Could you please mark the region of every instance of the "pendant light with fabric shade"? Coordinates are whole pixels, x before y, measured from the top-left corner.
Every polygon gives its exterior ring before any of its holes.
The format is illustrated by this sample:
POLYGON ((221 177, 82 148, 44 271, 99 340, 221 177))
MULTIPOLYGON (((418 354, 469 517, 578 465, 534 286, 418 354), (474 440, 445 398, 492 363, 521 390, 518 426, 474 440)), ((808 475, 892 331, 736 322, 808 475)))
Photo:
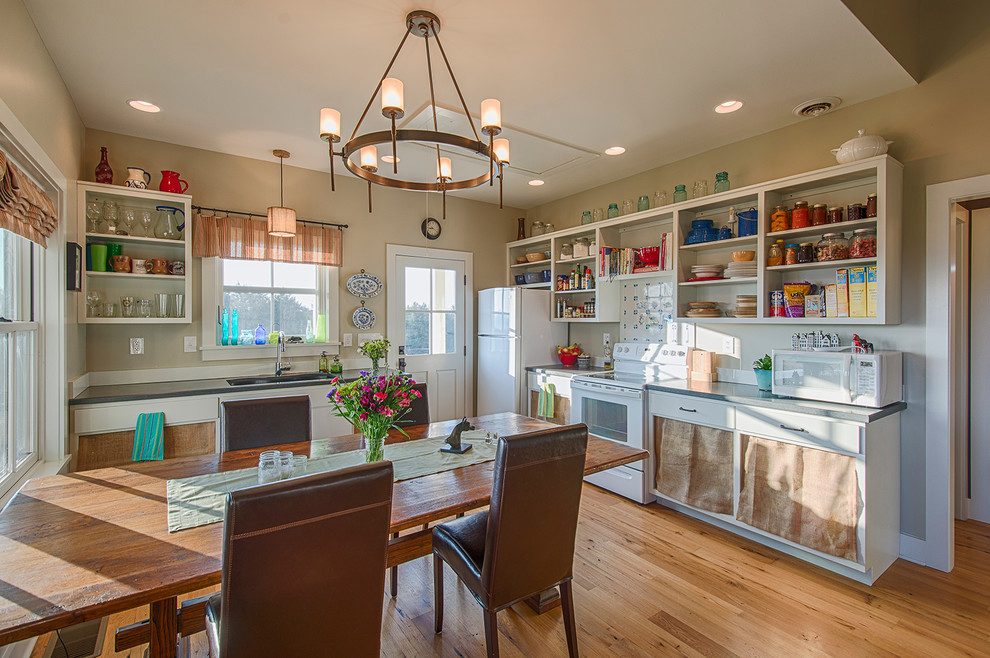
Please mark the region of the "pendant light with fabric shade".
POLYGON ((276 207, 269 207, 267 225, 269 235, 279 237, 294 237, 296 233, 296 210, 284 206, 283 159, 290 157, 290 152, 276 148, 272 154, 279 158, 280 166, 280 205, 276 207))

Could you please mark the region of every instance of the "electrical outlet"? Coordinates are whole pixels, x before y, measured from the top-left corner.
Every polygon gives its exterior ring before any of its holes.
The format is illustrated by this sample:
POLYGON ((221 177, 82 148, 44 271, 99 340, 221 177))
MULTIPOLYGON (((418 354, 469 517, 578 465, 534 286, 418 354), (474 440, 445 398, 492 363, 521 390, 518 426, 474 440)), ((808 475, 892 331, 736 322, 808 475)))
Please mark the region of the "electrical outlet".
POLYGON ((723 354, 730 355, 734 354, 734 337, 730 336, 724 336, 723 339, 722 349, 721 351, 723 354))
POLYGON ((351 347, 353 344, 353 333, 343 333, 343 347, 351 347))
POLYGON ((610 345, 611 343, 611 338, 610 333, 606 332, 604 333, 603 334, 603 344, 606 345, 610 345))
POLYGON ((183 343, 184 352, 196 352, 197 346, 197 340, 196 336, 184 336, 183 343))
POLYGON ((130 338, 130 355, 139 355, 144 354, 144 339, 139 337, 137 338, 130 338))

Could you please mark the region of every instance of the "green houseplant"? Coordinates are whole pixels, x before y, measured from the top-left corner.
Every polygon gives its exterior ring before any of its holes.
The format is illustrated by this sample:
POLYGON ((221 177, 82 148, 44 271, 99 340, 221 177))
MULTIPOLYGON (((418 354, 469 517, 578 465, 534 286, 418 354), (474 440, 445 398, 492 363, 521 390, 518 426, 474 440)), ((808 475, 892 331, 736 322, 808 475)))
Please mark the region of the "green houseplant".
POLYGON ((336 415, 346 419, 362 433, 368 463, 384 459, 384 440, 389 429, 395 427, 405 434, 397 424, 411 409, 411 402, 422 395, 411 387, 416 383, 408 374, 397 372, 391 375, 376 376, 366 371, 361 371, 361 377, 351 382, 344 383, 338 376, 330 380, 333 387, 327 395, 336 415))
POLYGON ((764 391, 772 391, 772 358, 767 354, 752 363, 756 377, 759 390, 764 391))

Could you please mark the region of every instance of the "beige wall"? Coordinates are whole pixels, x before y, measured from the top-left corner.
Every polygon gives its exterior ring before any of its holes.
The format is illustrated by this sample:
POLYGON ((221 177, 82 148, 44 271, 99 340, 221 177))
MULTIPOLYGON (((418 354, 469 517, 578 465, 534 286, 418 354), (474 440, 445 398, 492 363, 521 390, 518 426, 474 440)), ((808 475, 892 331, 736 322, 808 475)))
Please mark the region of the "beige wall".
MULTIPOLYGON (((73 181, 78 178, 84 134, 84 128, 73 102, 32 21, 20 0, 0 0, 0 82, 0 97, 55 164, 69 183, 66 198, 67 208, 75 209, 75 190, 73 181)), ((80 293, 66 292, 65 304, 68 320, 65 327, 66 345, 66 376, 71 379, 85 371, 85 328, 75 324, 76 306, 79 301, 80 293)), ((68 221, 65 240, 77 241, 74 223, 68 221)), ((57 257, 64 251, 60 242, 49 242, 57 257)))
MULTIPOLYGON (((442 236, 430 242, 421 234, 421 221, 428 216, 441 217, 440 196, 373 187, 374 213, 367 213, 367 185, 347 175, 337 175, 337 192, 330 192, 328 174, 285 165, 285 203, 298 211, 300 219, 348 224, 343 236, 344 254, 340 277, 340 332, 358 333, 349 319, 359 303, 344 287, 348 277, 364 269, 385 279, 385 243, 473 252, 475 289, 504 285, 504 243, 514 238, 515 217, 521 214, 517 209, 447 197, 447 220, 441 220, 442 236)), ((157 187, 162 169, 177 170, 188 183, 193 204, 262 213, 279 199, 278 161, 268 162, 87 129, 83 170, 88 180, 99 160, 100 146, 107 146, 116 182, 122 181, 128 165, 141 167, 154 173, 153 185, 157 187)), ((89 326, 86 352, 89 371, 204 365, 198 353, 183 353, 182 336, 201 335, 201 266, 197 258, 190 269, 193 274, 193 323, 189 325, 89 326), (128 338, 138 336, 146 338, 145 355, 131 356, 128 352, 128 338)), ((378 319, 373 330, 386 335, 386 294, 382 294, 367 303, 378 319)), ((356 348, 342 348, 341 358, 359 357, 356 348)), ((259 372, 270 364, 258 360, 259 372)), ((313 142, 313 149, 323 148, 318 139, 313 142)))
MULTIPOLYGON (((990 63, 990 3, 984 3, 969 13, 953 14, 940 5, 938 13, 927 16, 928 40, 945 46, 931 54, 929 76, 917 86, 698 155, 529 210, 527 217, 555 222, 558 228, 577 225, 582 211, 666 188, 669 195, 675 184, 688 184, 702 177, 713 181, 715 171, 728 171, 732 186, 738 187, 836 164, 829 151, 864 128, 893 141, 890 154, 905 164, 904 180, 902 324, 888 327, 839 327, 840 334, 847 342, 854 331, 872 340, 878 347, 905 351, 904 369, 908 409, 902 416, 902 531, 917 537, 925 537, 924 492, 925 264, 926 186, 934 183, 990 173, 987 146, 990 142, 990 123, 986 109, 990 103, 990 87, 973 81, 986 81, 990 63)), ((776 346, 787 345, 794 327, 740 326, 730 329, 741 341, 741 359, 721 359, 724 367, 749 367, 753 360, 776 346)), ((618 332, 618 324, 589 325, 573 325, 570 340, 590 346, 600 355, 601 331, 618 332)), ((724 325, 710 325, 712 336, 731 328, 724 325)))

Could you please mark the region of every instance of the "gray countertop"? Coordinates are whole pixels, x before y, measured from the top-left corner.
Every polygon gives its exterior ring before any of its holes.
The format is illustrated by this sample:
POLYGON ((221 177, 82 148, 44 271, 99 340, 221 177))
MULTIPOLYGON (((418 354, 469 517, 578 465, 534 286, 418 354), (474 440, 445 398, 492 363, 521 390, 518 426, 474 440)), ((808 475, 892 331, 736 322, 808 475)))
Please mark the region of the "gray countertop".
POLYGON ((569 377, 586 374, 605 372, 606 368, 593 366, 585 368, 581 368, 577 366, 567 366, 557 363, 557 364, 534 366, 527 366, 525 370, 545 374, 569 377))
POLYGON ((842 404, 806 400, 776 396, 769 392, 761 391, 754 385, 718 382, 691 382, 684 380, 675 380, 669 382, 650 384, 646 388, 659 392, 683 394, 732 403, 776 409, 784 411, 814 415, 855 422, 864 423, 878 420, 906 409, 906 403, 898 402, 879 409, 842 404))
MULTIPOLYGON (((267 391, 310 386, 326 385, 329 391, 331 378, 328 374, 327 379, 318 379, 305 381, 255 384, 231 386, 225 378, 168 382, 157 382, 141 384, 126 384, 91 386, 69 401, 69 405, 93 404, 142 400, 173 397, 225 394, 238 392, 267 391)), ((345 370, 341 376, 347 382, 359 377, 359 370, 345 370)))

